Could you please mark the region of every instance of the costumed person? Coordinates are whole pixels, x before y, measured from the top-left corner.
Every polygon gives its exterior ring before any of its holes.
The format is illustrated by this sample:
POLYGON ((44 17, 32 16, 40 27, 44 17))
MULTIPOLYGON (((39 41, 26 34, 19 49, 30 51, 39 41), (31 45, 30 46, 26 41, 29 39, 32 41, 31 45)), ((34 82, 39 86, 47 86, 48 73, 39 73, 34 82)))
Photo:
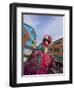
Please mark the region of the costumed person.
POLYGON ((54 57, 49 55, 48 54, 48 49, 52 42, 52 40, 51 36, 47 35, 45 35, 43 39, 41 44, 37 47, 37 51, 35 51, 32 55, 31 60, 28 60, 26 64, 25 62, 24 73, 25 74, 29 75, 36 74, 48 74, 49 72, 48 68, 49 70, 53 64, 53 61, 54 57))

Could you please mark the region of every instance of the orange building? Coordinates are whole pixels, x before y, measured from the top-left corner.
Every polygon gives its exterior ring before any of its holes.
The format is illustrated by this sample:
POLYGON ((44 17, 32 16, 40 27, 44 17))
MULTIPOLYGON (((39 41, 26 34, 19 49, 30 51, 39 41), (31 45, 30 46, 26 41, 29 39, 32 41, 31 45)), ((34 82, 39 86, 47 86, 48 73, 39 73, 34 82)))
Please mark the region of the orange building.
POLYGON ((51 46, 50 47, 49 54, 60 56, 63 56, 63 38, 61 38, 53 42, 51 46))
POLYGON ((49 48, 49 52, 48 53, 53 55, 54 57, 54 65, 59 71, 60 69, 61 74, 63 71, 63 38, 61 38, 53 42, 51 46, 49 48))

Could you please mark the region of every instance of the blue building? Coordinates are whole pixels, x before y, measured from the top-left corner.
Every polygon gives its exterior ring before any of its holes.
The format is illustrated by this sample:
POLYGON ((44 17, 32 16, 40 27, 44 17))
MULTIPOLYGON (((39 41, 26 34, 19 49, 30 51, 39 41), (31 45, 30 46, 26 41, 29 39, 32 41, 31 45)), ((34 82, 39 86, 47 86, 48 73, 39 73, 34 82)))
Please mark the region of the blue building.
POLYGON ((28 40, 26 41, 25 45, 29 47, 33 46, 32 45, 32 43, 35 39, 36 41, 36 34, 33 28, 27 24, 25 22, 23 25, 23 34, 26 32, 28 32, 30 36, 28 40))

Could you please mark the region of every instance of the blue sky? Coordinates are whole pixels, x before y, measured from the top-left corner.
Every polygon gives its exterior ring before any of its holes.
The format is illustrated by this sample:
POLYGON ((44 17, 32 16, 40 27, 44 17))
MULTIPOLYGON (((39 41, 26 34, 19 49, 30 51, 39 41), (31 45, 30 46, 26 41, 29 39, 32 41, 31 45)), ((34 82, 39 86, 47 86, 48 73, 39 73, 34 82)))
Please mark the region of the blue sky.
POLYGON ((47 15, 26 15, 24 14, 23 18, 23 22, 33 27, 37 35, 37 44, 41 43, 41 42, 43 38, 43 36, 47 34, 51 36, 53 40, 54 41, 58 39, 63 37, 63 16, 59 16, 47 15))

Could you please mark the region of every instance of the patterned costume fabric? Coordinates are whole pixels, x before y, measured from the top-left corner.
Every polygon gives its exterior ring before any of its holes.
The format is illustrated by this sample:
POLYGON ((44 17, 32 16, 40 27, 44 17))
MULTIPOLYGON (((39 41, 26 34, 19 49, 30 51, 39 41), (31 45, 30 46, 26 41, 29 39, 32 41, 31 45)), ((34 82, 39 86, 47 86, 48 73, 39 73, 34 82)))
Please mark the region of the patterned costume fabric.
POLYGON ((43 52, 44 51, 37 51, 33 53, 31 58, 30 59, 29 61, 28 59, 26 63, 25 61, 24 72, 25 75, 40 74, 47 74, 48 72, 48 67, 50 69, 53 63, 53 56, 49 56, 48 54, 43 52))

